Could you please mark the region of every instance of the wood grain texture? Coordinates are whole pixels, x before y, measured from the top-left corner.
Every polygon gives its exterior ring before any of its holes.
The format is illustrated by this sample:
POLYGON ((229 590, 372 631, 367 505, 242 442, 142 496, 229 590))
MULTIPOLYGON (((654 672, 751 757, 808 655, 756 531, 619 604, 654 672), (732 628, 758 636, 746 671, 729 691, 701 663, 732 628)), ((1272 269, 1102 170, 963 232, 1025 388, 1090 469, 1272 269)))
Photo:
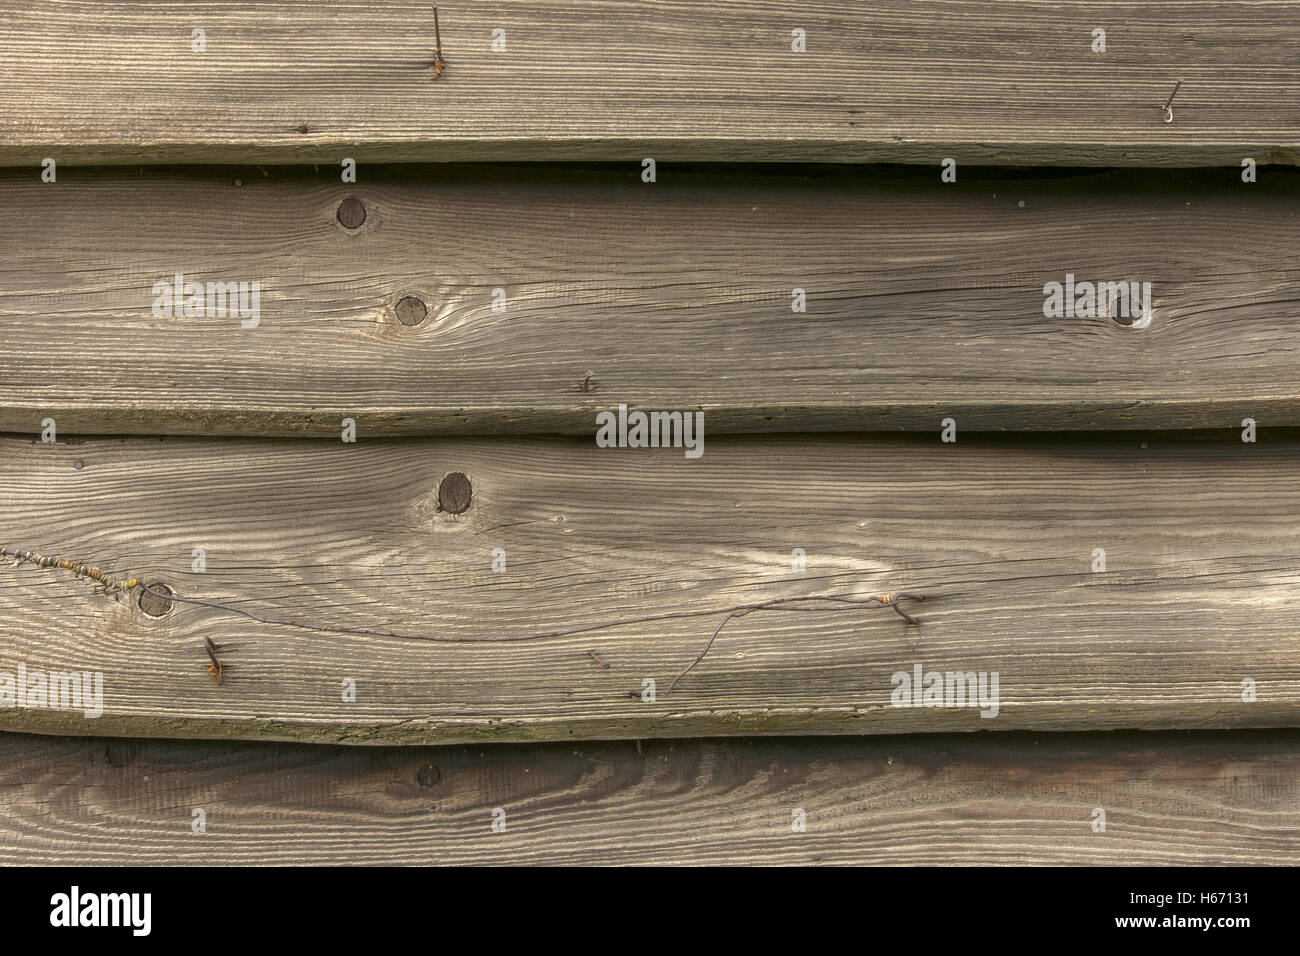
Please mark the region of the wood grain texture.
POLYGON ((622 742, 609 744, 360 749, 301 745, 0 737, 0 861, 8 865, 677 864, 1060 865, 1293 864, 1300 849, 1300 758, 1296 731, 1229 733, 951 736, 622 742), (190 832, 193 808, 205 810, 207 833, 190 832), (493 808, 506 810, 506 832, 490 831, 493 808), (792 833, 792 810, 806 812, 807 832, 792 833), (1106 832, 1090 829, 1096 807, 1106 810, 1106 832))
POLYGON ((814 733, 1295 726, 1300 715, 1300 489, 1300 442, 1016 442, 774 437, 714 440, 694 462, 675 450, 612 450, 569 439, 316 441, 102 440, 51 446, 11 437, 0 442, 1 543, 79 560, 276 617, 459 637, 475 643, 438 644, 285 629, 186 605, 157 620, 58 570, 0 567, 0 670, 102 671, 106 712, 92 720, 73 710, 2 708, 2 728, 66 734, 258 738, 370 744, 814 733), (871 595, 904 590, 933 595, 912 629, 890 610, 748 615, 727 625, 709 656, 669 696, 666 684, 696 655, 721 615, 642 624, 532 642, 477 641, 802 595, 871 595), (924 669, 999 673, 1000 712, 991 719, 970 708, 892 707, 893 674, 924 669), (469 476, 474 500, 461 516, 437 512, 438 483, 451 471, 469 476), (204 635, 220 644, 227 680, 218 687, 205 672, 204 635), (194 547, 206 549, 206 574, 190 570, 194 547), (655 702, 641 699, 644 678, 658 682, 655 702), (1106 549, 1106 573, 1093 573, 1096 548, 1106 549), (1243 680, 1255 681, 1258 700, 1243 702, 1243 680), (343 680, 356 681, 357 701, 343 701, 343 680), (807 552, 806 572, 793 570, 794 548, 807 552), (505 549, 506 571, 491 570, 496 548, 505 549))
POLYGON ((431 4, 413 2, 217 2, 213 3, 9 2, 0 7, 6 53, 0 72, 0 164, 35 165, 50 154, 66 163, 231 162, 447 161, 575 160, 911 162, 937 166, 944 156, 968 163, 1236 165, 1243 156, 1293 164, 1300 155, 1300 89, 1294 49, 1300 6, 1293 2, 988 3, 821 0, 758 3, 523 0, 447 4, 440 11, 446 74, 431 82, 434 41, 431 4), (1160 112, 1178 79, 1182 81, 1172 124, 1160 112), (1107 52, 1092 53, 1092 30, 1107 29, 1107 52), (795 28, 807 33, 807 53, 791 52, 795 28), (206 30, 206 53, 192 52, 193 29, 206 30), (506 51, 491 51, 493 29, 505 30, 506 51))
POLYGON ((594 435, 596 411, 617 406, 705 411, 708 432, 749 431, 937 429, 951 415, 962 430, 1239 427, 1246 416, 1266 425, 1300 424, 1299 269, 1300 173, 1270 169, 1249 186, 1234 173, 1134 172, 1021 178, 965 176, 956 185, 882 169, 856 175, 826 167, 795 173, 748 168, 670 172, 655 186, 610 169, 421 167, 342 187, 330 170, 74 172, 49 185, 15 172, 0 177, 0 199, 9 211, 12 242, 0 270, 0 428, 31 434, 50 416, 65 433, 174 433, 337 436, 346 416, 365 434, 548 432, 594 435), (1154 309, 1150 326, 1139 330, 1109 318, 1045 318, 1043 286, 1071 273, 1084 280, 1151 280, 1154 309), (244 330, 238 318, 154 317, 154 284, 178 273, 199 282, 262 282, 260 326, 244 330), (336 221, 342 200, 361 198, 367 219, 353 232, 336 221), (429 304, 425 322, 404 325, 396 306, 407 295, 429 304), (807 291, 807 313, 791 312, 793 289, 807 291), (505 312, 492 311, 496 288, 507 296, 505 312))

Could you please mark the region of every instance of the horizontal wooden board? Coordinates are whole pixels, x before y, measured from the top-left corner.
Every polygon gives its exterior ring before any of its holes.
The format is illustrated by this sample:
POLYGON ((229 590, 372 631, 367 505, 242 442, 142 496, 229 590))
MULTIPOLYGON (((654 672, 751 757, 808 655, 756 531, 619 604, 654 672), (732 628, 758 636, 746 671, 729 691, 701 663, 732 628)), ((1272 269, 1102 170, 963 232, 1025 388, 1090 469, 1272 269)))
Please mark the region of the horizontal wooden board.
POLYGON ((33 166, 49 155, 65 162, 337 162, 347 155, 366 161, 619 160, 906 162, 937 166, 948 155, 969 163, 1236 165, 1243 156, 1293 164, 1300 155, 1300 116, 1294 50, 1300 7, 1296 2, 934 2, 826 0, 738 3, 536 0, 495 0, 444 4, 439 17, 446 72, 433 81, 434 29, 431 4, 420 2, 217 2, 211 3, 7 2, 0 6, 6 53, 0 71, 0 163, 33 166), (1179 80, 1172 123, 1161 112, 1179 80), (1094 52, 1094 29, 1106 30, 1106 52, 1094 52), (793 52, 795 29, 806 34, 806 52, 793 52), (204 52, 194 52, 194 30, 204 30, 204 52), (505 50, 491 48, 497 30, 504 31, 505 50))
POLYGON ((434 643, 286 628, 187 604, 155 619, 59 569, 0 567, 0 672, 102 672, 105 712, 87 720, 82 708, 0 707, 0 728, 69 734, 258 738, 366 744, 811 733, 1294 726, 1300 723, 1300 442, 1143 441, 1038 443, 772 437, 710 440, 696 461, 675 449, 602 449, 575 439, 480 439, 324 441, 101 440, 51 445, 15 438, 0 440, 1 545, 62 556, 174 588, 179 594, 309 624, 412 632, 464 642, 434 643), (671 692, 667 687, 724 617, 718 613, 609 628, 612 622, 811 595, 878 595, 902 590, 930 595, 912 628, 888 608, 755 613, 728 623, 708 657, 671 692), (998 673, 997 716, 968 707, 895 707, 895 673, 998 673), (439 510, 444 475, 468 475, 473 499, 461 515, 439 510), (227 671, 220 687, 206 674, 205 635, 217 642, 227 671), (577 628, 583 633, 524 642, 499 639, 577 628), (205 549, 206 571, 193 571, 193 548, 205 549), (645 679, 656 681, 656 700, 644 700, 645 679))
POLYGON ((1300 739, 1292 730, 1230 733, 953 736, 675 741, 427 748, 342 748, 299 745, 0 737, 0 861, 7 865, 676 864, 1058 865, 1293 864, 1300 850, 1300 739), (206 834, 190 832, 195 808, 205 810, 206 834), (506 832, 491 832, 492 813, 505 810, 506 832), (791 831, 795 809, 804 810, 807 832, 791 831), (1105 833, 1092 831, 1095 809, 1105 810, 1105 833))
POLYGON ((880 169, 866 172, 689 169, 651 185, 610 169, 424 167, 343 187, 329 170, 73 172, 48 185, 13 171, 0 178, 11 234, 0 275, 0 428, 31 434, 49 417, 65 432, 337 436, 346 417, 364 434, 551 432, 594 435, 596 414, 624 403, 645 409, 705 410, 708 432, 745 431, 938 429, 947 416, 962 430, 1239 427, 1246 416, 1264 425, 1300 424, 1300 272, 1294 226, 1300 217, 1300 173, 1268 169, 1257 184, 1243 185, 1236 173, 1116 173, 1040 178, 961 178, 956 185, 880 169), (1084 281, 1151 281, 1154 310, 1145 329, 1098 318, 1045 318, 1043 286, 1071 274, 1084 281), (261 282, 257 328, 244 329, 238 317, 155 316, 155 282, 174 284, 178 271, 190 282, 261 282), (367 217, 355 231, 339 224, 338 209, 360 199, 367 217), (428 304, 426 318, 403 310, 407 296, 428 304), (792 312, 794 289, 807 294, 807 312, 792 312))

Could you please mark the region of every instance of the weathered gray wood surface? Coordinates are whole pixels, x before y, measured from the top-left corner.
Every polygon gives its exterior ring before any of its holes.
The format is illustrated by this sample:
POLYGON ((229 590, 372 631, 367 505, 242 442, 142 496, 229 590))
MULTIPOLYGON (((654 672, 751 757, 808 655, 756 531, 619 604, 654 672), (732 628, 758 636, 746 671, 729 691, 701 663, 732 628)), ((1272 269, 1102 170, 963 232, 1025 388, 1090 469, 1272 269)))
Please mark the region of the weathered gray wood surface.
POLYGON ((1300 850, 1300 740, 1294 731, 1224 733, 952 736, 706 741, 428 748, 342 748, 299 745, 0 737, 0 862, 7 864, 121 865, 468 864, 742 864, 1293 864, 1300 850), (193 809, 205 810, 207 833, 191 833, 193 809), (793 810, 805 810, 807 832, 791 832, 793 810), (506 811, 506 832, 489 829, 495 808, 506 811), (1091 830, 1096 807, 1106 812, 1105 833, 1091 830))
POLYGON ((1300 127, 1295 41, 1300 3, 853 2, 849 0, 755 3, 526 0, 445 4, 440 13, 446 73, 431 82, 434 39, 431 4, 420 2, 250 3, 8 2, 0 7, 5 49, 0 76, 0 164, 35 165, 48 155, 64 162, 337 162, 346 155, 366 161, 488 161, 548 159, 905 162, 937 166, 945 156, 969 163, 1236 165, 1244 155, 1274 162, 1297 162, 1300 127), (1161 108, 1180 79, 1173 123, 1164 123, 1161 108), (1093 29, 1107 29, 1107 52, 1092 53, 1093 29), (807 53, 791 52, 793 29, 807 31, 807 53), (206 33, 206 52, 192 52, 192 30, 206 33), (506 52, 491 51, 494 29, 505 30, 506 52))
POLYGON ((368 744, 808 733, 846 734, 962 730, 1294 726, 1300 716, 1300 483, 1300 442, 1131 441, 1097 444, 770 437, 708 441, 703 458, 688 462, 679 450, 600 450, 589 441, 501 439, 259 442, 127 439, 51 445, 11 438, 0 441, 1 544, 65 556, 170 586, 182 595, 237 603, 264 616, 477 639, 553 631, 661 613, 702 610, 796 595, 869 595, 906 590, 934 595, 911 629, 889 609, 755 614, 730 622, 708 657, 668 696, 667 683, 700 649, 722 615, 659 622, 531 642, 437 644, 286 629, 187 605, 158 620, 103 596, 61 570, 0 567, 0 670, 103 671, 106 709, 99 719, 41 708, 0 710, 2 728, 71 734, 259 738, 368 744), (1000 714, 990 720, 973 709, 892 707, 893 673, 928 670, 999 672, 1000 714), (438 483, 451 471, 468 474, 475 497, 458 516, 437 511, 438 483), (219 643, 228 671, 221 687, 205 674, 204 635, 219 643), (190 571, 193 548, 206 549, 206 574, 190 571), (657 681, 657 701, 640 699, 645 677, 657 681), (1096 548, 1106 549, 1107 572, 1092 572, 1096 548), (806 550, 807 571, 794 572, 793 549, 806 550), (1259 699, 1244 703, 1242 681, 1255 681, 1259 699), (357 701, 343 702, 343 680, 356 681, 357 701), (499 547, 508 561, 502 574, 490 568, 499 547))
POLYGON ((954 185, 884 171, 787 173, 685 171, 652 185, 610 170, 424 168, 419 174, 343 187, 330 169, 265 173, 195 172, 69 173, 52 185, 12 171, 0 178, 0 199, 9 213, 10 239, 0 271, 0 428, 34 434, 48 416, 65 432, 338 436, 343 417, 353 417, 363 434, 559 432, 593 435, 596 412, 624 402, 647 409, 705 409, 708 431, 937 429, 948 415, 964 430, 1189 427, 1300 424, 1299 269, 1300 175, 1265 169, 1259 184, 1243 185, 1235 172, 1099 174, 1046 179, 964 178, 954 185), (1155 306, 1149 328, 1128 327, 1108 318, 1045 318, 1043 286, 1071 274, 1091 280, 1151 280, 1155 306), (154 285, 179 273, 199 282, 262 282, 260 326, 243 330, 239 318, 154 317, 154 285), (403 324, 395 307, 408 294, 423 298, 431 313, 420 325, 403 324), (335 217, 345 198, 360 197, 368 218, 351 233, 335 217), (808 294, 806 314, 790 310, 796 287, 808 294), (505 290, 506 311, 493 312, 493 289, 505 290))

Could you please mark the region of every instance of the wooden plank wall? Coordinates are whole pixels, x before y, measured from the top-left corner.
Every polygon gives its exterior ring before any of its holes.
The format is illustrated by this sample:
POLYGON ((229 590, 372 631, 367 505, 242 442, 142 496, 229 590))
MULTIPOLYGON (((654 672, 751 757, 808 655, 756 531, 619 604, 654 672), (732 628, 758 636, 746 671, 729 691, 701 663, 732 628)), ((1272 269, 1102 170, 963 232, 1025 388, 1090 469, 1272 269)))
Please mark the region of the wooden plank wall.
POLYGON ((1295 161, 1300 141, 1294 46, 1300 4, 1148 0, 1144 2, 937 2, 825 0, 729 3, 539 0, 492 0, 444 5, 439 19, 447 70, 434 82, 432 4, 420 2, 226 2, 197 9, 187 3, 7 2, 0 9, 7 50, 0 71, 0 164, 33 167, 52 154, 64 162, 308 162, 352 156, 364 162, 562 160, 785 162, 958 162, 1192 166, 1295 161), (1161 111, 1177 81, 1183 82, 1169 124, 1161 111), (1095 29, 1106 29, 1106 52, 1093 52, 1095 29), (806 34, 806 53, 792 51, 796 28, 806 34), (204 53, 194 52, 193 30, 204 29, 204 53), (494 29, 504 31, 504 49, 493 52, 494 29))
POLYGON ((635 168, 453 168, 386 174, 365 169, 357 186, 340 184, 337 170, 69 171, 47 185, 32 171, 0 174, 0 200, 14 217, 13 253, 0 260, 0 429, 35 434, 49 416, 66 432, 337 437, 343 417, 356 419, 361 435, 557 432, 592 435, 596 411, 618 406, 705 411, 709 431, 921 430, 936 433, 947 416, 964 431, 1120 428, 1238 428, 1247 416, 1264 426, 1300 425, 1300 364, 1288 324, 1300 295, 1295 223, 1300 220, 1300 179, 1294 170, 1266 170, 1260 183, 1243 184, 1237 172, 1085 172, 1060 176, 961 174, 954 185, 912 172, 666 168, 659 183, 641 183, 635 168), (1145 323, 1045 317, 1043 285, 1067 277, 1151 281, 1154 307, 1145 323), (174 284, 177 271, 189 282, 261 282, 259 322, 154 314, 155 282, 174 284), (339 224, 339 207, 360 200, 366 219, 355 231, 339 224), (792 312, 796 288, 806 294, 806 312, 792 312))
POLYGON ((1300 2, 703 2, 465 0, 440 11, 446 70, 435 79, 430 4, 356 0, 170 3, 0 1, 0 203, 9 215, 0 262, 0 551, 54 555, 173 591, 170 607, 134 589, 119 601, 62 568, 0 562, 0 862, 143 864, 456 862, 1291 863, 1300 847, 1300 646, 1299 349, 1297 345, 1300 82, 1295 52, 1300 2), (596 448, 596 413, 620 407, 705 414, 704 451, 596 448), (1044 285, 1067 277, 1152 283, 1152 306, 1139 318, 1046 316, 1044 285), (159 312, 156 285, 181 273, 191 282, 260 283, 255 322, 159 312), (900 706, 897 674, 997 675, 997 706, 900 706), (103 709, 13 698, 19 674, 100 673, 103 709), (778 599, 863 597, 923 593, 913 627, 891 609, 812 605, 727 619, 727 609, 778 599), (492 808, 509 807, 508 833, 489 829, 492 808), (189 831, 194 806, 207 809, 210 833, 189 831), (808 811, 809 833, 790 832, 793 809, 808 811), (214 682, 204 637, 224 661, 214 682), (721 624, 707 655, 673 687, 721 624))
POLYGON ((6 864, 143 865, 522 864, 691 864, 1056 865, 1293 864, 1300 847, 1300 770, 1296 731, 1241 731, 1228 734, 936 735, 872 738, 775 738, 430 748, 351 748, 298 745, 31 737, 11 734, 0 737, 0 861, 6 864), (191 832, 195 808, 204 809, 206 833, 191 832), (505 811, 505 832, 491 831, 493 809, 505 811), (805 810, 806 833, 791 830, 795 809, 805 810), (1093 831, 1097 808, 1105 811, 1105 832, 1093 831))

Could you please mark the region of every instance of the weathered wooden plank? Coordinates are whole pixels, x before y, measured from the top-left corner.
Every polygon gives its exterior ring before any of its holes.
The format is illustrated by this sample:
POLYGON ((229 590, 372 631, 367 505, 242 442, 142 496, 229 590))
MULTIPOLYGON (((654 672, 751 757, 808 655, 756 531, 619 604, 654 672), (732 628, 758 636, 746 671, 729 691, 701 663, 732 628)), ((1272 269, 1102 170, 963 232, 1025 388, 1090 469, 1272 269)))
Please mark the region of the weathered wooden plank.
POLYGON ((12 239, 0 268, 0 428, 33 434, 48 416, 65 432, 337 435, 346 416, 366 435, 543 431, 594 435, 596 412, 622 403, 649 409, 705 409, 708 431, 937 429, 951 415, 963 430, 1183 427, 1300 424, 1300 349, 1296 348, 1300 174, 1271 169, 1249 186, 1232 173, 1127 173, 1040 179, 964 178, 955 185, 887 172, 688 171, 651 186, 609 170, 428 168, 342 187, 328 170, 257 173, 177 172, 73 174, 50 186, 12 172, 0 178, 12 239), (1044 285, 1070 275, 1091 281, 1150 280, 1154 309, 1145 329, 1108 318, 1046 318, 1044 285), (194 282, 262 282, 256 329, 236 317, 154 316, 155 282, 174 284, 177 271, 194 282), (340 225, 336 213, 346 199, 360 199, 368 215, 355 232, 340 225), (425 321, 405 325, 397 307, 409 295, 428 304, 425 321), (806 291, 807 312, 792 312, 794 289, 806 291))
POLYGON ((877 2, 868 6, 846 0, 762 3, 506 0, 445 5, 440 16, 446 72, 432 82, 434 35, 431 5, 423 2, 220 2, 211 4, 102 2, 10 2, 0 7, 6 53, 0 68, 0 163, 33 166, 49 155, 65 162, 337 162, 346 155, 369 161, 627 160, 910 162, 937 166, 944 156, 972 163, 1236 165, 1243 156, 1292 164, 1300 154, 1300 114, 1294 46, 1300 3, 1169 2, 1101 3, 877 2), (1179 79, 1173 122, 1165 123, 1162 108, 1179 79), (793 52, 793 30, 806 31, 806 53, 793 52), (1106 29, 1106 52, 1092 51, 1096 28, 1106 29), (204 29, 205 52, 193 51, 195 29, 204 29), (504 30, 505 51, 491 49, 495 30, 504 30))
POLYGON ((1293 864, 1300 849, 1300 739, 1293 730, 1231 733, 954 736, 676 741, 430 748, 342 748, 299 745, 0 737, 0 858, 6 864, 124 865, 463 864, 1048 864, 1293 864), (205 810, 206 834, 190 832, 194 808, 205 810), (505 810, 506 832, 491 832, 492 812, 505 810), (795 809, 805 811, 806 833, 791 830, 795 809), (1106 811, 1104 834, 1091 829, 1097 807, 1106 811))
POLYGON ((105 712, 94 720, 71 708, 0 708, 0 727, 53 733, 262 738, 367 744, 807 733, 885 733, 960 730, 1293 726, 1300 715, 1300 546, 1299 442, 1132 441, 1041 443, 767 437, 710 441, 695 461, 675 449, 612 450, 573 440, 380 440, 355 443, 112 439, 53 446, 15 438, 0 441, 1 544, 69 557, 172 587, 181 595, 237 604, 264 617, 462 638, 473 643, 429 643, 267 626, 206 607, 181 606, 160 619, 104 596, 60 569, 0 567, 1 672, 102 671, 105 712), (696 655, 723 615, 675 619, 525 642, 477 641, 805 595, 870 595, 898 591, 932 594, 913 629, 888 609, 753 614, 730 622, 707 658, 669 695, 666 684, 696 655), (916 668, 1000 676, 996 717, 969 707, 895 707, 895 675, 916 668), (464 513, 438 512, 440 481, 456 471, 469 476, 474 497, 464 513), (205 672, 204 635, 220 644, 227 677, 219 687, 205 672), (193 548, 205 548, 206 573, 192 571, 193 548), (656 680, 657 700, 642 699, 646 677, 656 680), (1244 701, 1243 681, 1255 682, 1257 700, 1244 701), (806 571, 796 571, 793 550, 806 551, 806 571), (344 701, 345 680, 355 681, 356 701, 344 701), (1103 548, 1106 572, 1092 571, 1103 548))

